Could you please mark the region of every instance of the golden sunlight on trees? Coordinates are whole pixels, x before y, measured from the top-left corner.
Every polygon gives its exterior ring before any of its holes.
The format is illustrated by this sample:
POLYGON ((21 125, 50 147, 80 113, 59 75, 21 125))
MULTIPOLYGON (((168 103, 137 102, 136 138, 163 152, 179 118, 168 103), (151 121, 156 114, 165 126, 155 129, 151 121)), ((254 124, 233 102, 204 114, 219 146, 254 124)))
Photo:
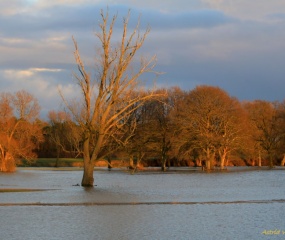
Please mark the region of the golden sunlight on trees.
POLYGON ((282 159, 280 163, 281 166, 285 166, 285 152, 284 148, 285 144, 285 100, 282 101, 284 102, 277 102, 276 105, 277 112, 278 126, 278 140, 279 142, 276 155, 277 155, 277 160, 279 156, 281 160, 282 159))
POLYGON ((19 91, 14 94, 6 93, 1 93, 0 96, 0 170, 4 172, 14 171, 15 169, 17 157, 28 160, 36 156, 33 151, 38 142, 42 140, 42 133, 40 125, 36 122, 40 108, 36 99, 28 93, 24 91, 19 91))
POLYGON ((146 101, 159 95, 151 91, 148 95, 143 94, 133 95, 132 93, 135 89, 139 94, 139 79, 145 72, 152 72, 155 65, 155 56, 148 60, 141 58, 141 63, 132 70, 131 63, 134 62, 136 53, 142 46, 149 32, 149 28, 143 33, 139 32, 140 21, 130 33, 128 33, 128 23, 130 14, 124 18, 122 35, 119 43, 113 43, 114 38, 113 33, 115 23, 117 19, 116 15, 109 19, 108 9, 106 13, 101 10, 101 23, 99 24, 100 32, 95 33, 101 44, 101 49, 96 56, 96 64, 98 64, 94 79, 91 78, 91 73, 87 71, 79 52, 79 48, 75 39, 73 39, 75 49, 74 56, 78 68, 79 74, 75 74, 76 81, 79 86, 81 93, 81 97, 79 101, 73 102, 69 101, 62 96, 65 103, 73 119, 80 127, 82 131, 83 152, 84 164, 84 171, 81 186, 94 186, 94 180, 93 176, 94 162, 98 159, 108 140, 114 138, 123 126, 125 121, 133 111, 141 106, 146 101))
POLYGON ((178 140, 176 144, 179 149, 180 154, 183 153, 188 155, 186 156, 194 155, 198 158, 205 160, 205 166, 207 170, 213 169, 217 159, 222 170, 223 169, 228 156, 231 152, 239 148, 245 139, 245 135, 244 126, 245 126, 244 115, 238 101, 236 99, 232 98, 224 91, 218 87, 206 86, 199 86, 185 94, 175 109, 174 115, 177 126, 178 140))
POLYGON ((284 140, 284 116, 281 112, 281 104, 279 107, 280 108, 278 111, 278 106, 276 104, 265 101, 259 100, 254 100, 256 101, 244 103, 244 107, 248 113, 251 125, 253 130, 252 133, 252 137, 256 147, 255 148, 257 151, 259 166, 261 166, 261 162, 262 158, 269 158, 269 166, 273 168, 273 159, 276 155, 278 149, 284 140))

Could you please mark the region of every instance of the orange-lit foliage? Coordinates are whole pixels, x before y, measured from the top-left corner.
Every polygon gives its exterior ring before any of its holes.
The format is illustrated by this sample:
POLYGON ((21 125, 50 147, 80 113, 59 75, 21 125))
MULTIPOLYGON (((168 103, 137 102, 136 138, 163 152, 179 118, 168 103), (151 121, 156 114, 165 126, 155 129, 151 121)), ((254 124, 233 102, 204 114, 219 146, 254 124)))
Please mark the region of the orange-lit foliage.
POLYGON ((198 86, 187 94, 186 94, 184 100, 183 97, 176 108, 175 119, 178 126, 179 147, 181 151, 186 153, 190 156, 196 154, 197 157, 205 159, 207 169, 213 169, 216 160, 218 160, 220 167, 223 168, 230 153, 239 148, 244 140, 244 122, 245 118, 239 103, 236 99, 231 97, 223 90, 217 87, 209 86, 198 86))
POLYGON ((278 157, 277 154, 279 147, 282 142, 284 138, 284 129, 283 131, 284 123, 284 116, 283 112, 282 105, 275 103, 268 102, 263 100, 254 100, 256 101, 244 103, 244 107, 248 113, 252 129, 252 138, 255 143, 256 154, 261 162, 261 158, 267 158, 271 167, 273 166, 273 158, 278 157))
POLYGON ((20 91, 14 94, 6 93, 0 93, 0 171, 7 172, 15 171, 17 158, 30 159, 35 157, 34 150, 38 141, 40 140, 42 135, 40 126, 35 121, 39 111, 39 106, 36 99, 31 95, 24 91, 20 91))

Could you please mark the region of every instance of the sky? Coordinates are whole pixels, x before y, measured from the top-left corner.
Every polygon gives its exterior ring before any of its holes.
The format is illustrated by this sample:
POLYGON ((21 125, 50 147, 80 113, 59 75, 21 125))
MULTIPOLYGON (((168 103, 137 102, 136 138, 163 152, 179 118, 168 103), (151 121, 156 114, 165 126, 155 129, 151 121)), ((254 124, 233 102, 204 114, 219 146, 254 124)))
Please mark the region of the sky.
MULTIPOLYGON (((76 96, 77 88, 72 73, 77 71, 73 55, 74 48, 72 40, 72 35, 77 40, 82 57, 87 66, 92 66, 96 54, 96 50, 99 46, 94 33, 99 30, 100 10, 106 10, 108 5, 110 15, 118 13, 116 26, 119 33, 123 18, 131 9, 130 28, 134 26, 140 15, 142 32, 149 25, 151 30, 140 52, 144 56, 157 56, 156 71, 163 72, 156 81, 157 87, 167 87, 178 86, 185 90, 190 90, 199 85, 211 85, 220 87, 241 101, 246 100, 250 101, 258 99, 269 101, 284 101, 285 94, 285 1, 278 0, 143 0, 15 0, 8 1, 0 0, 0 92, 15 92, 21 90, 25 90, 32 94, 38 99, 42 109, 41 115, 45 117, 50 110, 59 110, 62 106, 62 101, 58 89, 62 91, 65 96, 76 96)), ((153 79, 143 79, 149 81, 153 79)))

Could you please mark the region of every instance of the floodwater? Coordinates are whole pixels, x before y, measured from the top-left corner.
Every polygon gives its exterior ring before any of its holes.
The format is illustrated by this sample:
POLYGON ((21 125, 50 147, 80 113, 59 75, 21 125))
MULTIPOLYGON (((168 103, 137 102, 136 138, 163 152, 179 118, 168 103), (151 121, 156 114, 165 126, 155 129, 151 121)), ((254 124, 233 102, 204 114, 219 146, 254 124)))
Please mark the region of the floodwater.
POLYGON ((10 240, 14 239, 25 240, 80 239, 84 240, 103 239, 229 239, 285 239, 285 169, 245 171, 234 171, 208 174, 196 171, 176 171, 165 173, 151 171, 138 173, 133 175, 121 170, 103 171, 95 171, 94 175, 96 187, 89 190, 76 185, 81 181, 82 171, 56 171, 21 168, 16 173, 10 174, 0 173, 0 239, 10 240), (4 192, 3 189, 8 189, 12 192, 4 192))

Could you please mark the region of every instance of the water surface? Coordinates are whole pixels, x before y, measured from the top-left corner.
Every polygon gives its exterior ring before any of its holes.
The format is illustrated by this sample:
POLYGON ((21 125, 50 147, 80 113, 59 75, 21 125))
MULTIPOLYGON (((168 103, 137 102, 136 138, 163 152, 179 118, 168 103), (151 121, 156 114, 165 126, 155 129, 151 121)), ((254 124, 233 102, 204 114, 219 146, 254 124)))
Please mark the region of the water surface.
POLYGON ((82 175, 82 171, 45 171, 20 169, 14 174, 0 174, 0 189, 31 189, 47 191, 19 192, 0 192, 0 231, 3 239, 285 239, 285 193, 284 189, 285 175, 285 170, 257 171, 249 171, 209 174, 198 172, 173 172, 164 174, 156 172, 148 172, 131 175, 123 171, 95 171, 95 182, 97 186, 93 189, 85 189, 79 186, 73 186, 80 182, 82 175), (264 230, 280 230, 280 234, 272 235, 263 235, 264 230))

